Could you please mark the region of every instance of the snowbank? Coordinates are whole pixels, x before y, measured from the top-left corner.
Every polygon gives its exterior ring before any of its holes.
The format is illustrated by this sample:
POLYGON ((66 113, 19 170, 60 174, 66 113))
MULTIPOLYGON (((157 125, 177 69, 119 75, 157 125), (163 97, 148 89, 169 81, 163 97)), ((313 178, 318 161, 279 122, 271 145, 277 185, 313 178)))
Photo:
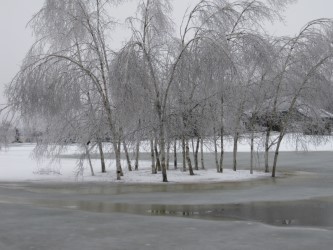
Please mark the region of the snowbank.
MULTIPOLYGON (((99 160, 92 160, 93 165, 95 166, 96 176, 91 176, 87 162, 84 163, 84 172, 77 176, 77 159, 64 159, 53 161, 46 159, 39 161, 33 158, 32 152, 35 146, 34 144, 14 144, 4 150, 0 151, 0 181, 38 181, 71 182, 76 181, 99 182, 116 182, 115 177, 115 167, 113 161, 107 161, 107 166, 108 174, 97 173, 100 165, 99 160)), ((262 173, 256 172, 252 175, 247 171, 240 170, 236 172, 229 170, 225 170, 223 174, 219 174, 213 169, 196 171, 194 176, 189 176, 189 172, 183 172, 180 170, 172 170, 168 171, 168 180, 172 183, 186 183, 209 182, 238 181, 262 178, 269 175, 262 173)), ((152 175, 149 161, 140 161, 140 167, 139 171, 134 171, 130 172, 124 168, 124 176, 120 182, 123 183, 161 183, 162 177, 160 173, 152 175)), ((72 147, 70 152, 77 152, 76 148, 72 147)), ((123 162, 123 166, 127 165, 123 162)))
MULTIPOLYGON (((84 181, 96 181, 115 182, 115 164, 112 160, 107 161, 107 169, 108 173, 104 174, 98 173, 100 164, 99 160, 91 160, 95 169, 96 176, 91 176, 87 161, 83 163, 84 171, 78 171, 78 163, 77 159, 72 157, 64 158, 53 161, 46 159, 39 161, 33 158, 32 152, 35 146, 34 144, 12 144, 6 149, 0 150, 0 181, 52 181, 61 182, 84 181)), ((236 172, 226 169, 223 174, 217 174, 213 166, 211 169, 205 170, 195 171, 195 176, 189 176, 189 172, 183 172, 180 170, 172 170, 168 171, 168 181, 176 183, 213 182, 236 181, 248 180, 258 178, 262 178, 270 175, 258 172, 251 175, 248 170, 244 171, 241 170, 236 172)), ((280 151, 300 151, 304 150, 311 151, 333 151, 333 138, 330 136, 323 137, 299 136, 291 134, 286 136, 281 145, 280 151)), ((124 168, 124 176, 120 182, 127 183, 161 183, 162 178, 160 173, 155 175, 151 175, 150 161, 140 161, 140 170, 131 172, 124 168)), ((239 152, 249 152, 250 148, 249 143, 249 137, 243 136, 240 141, 238 147, 239 152)), ((80 149, 74 145, 69 147, 65 154, 71 156, 80 154, 80 149)), ((226 152, 232 152, 233 143, 231 138, 226 138, 224 147, 226 152)), ((263 142, 261 137, 255 139, 256 151, 263 151, 263 142)), ((211 141, 205 140, 205 151, 210 152, 214 149, 211 141)), ((150 149, 147 143, 142 143, 140 152, 149 152, 150 149)), ((104 147, 109 151, 111 146, 105 143, 104 147)), ((123 159, 122 166, 127 166, 126 162, 123 159)), ((273 135, 273 139, 277 137, 273 135)), ((274 150, 273 146, 270 150, 274 150)))

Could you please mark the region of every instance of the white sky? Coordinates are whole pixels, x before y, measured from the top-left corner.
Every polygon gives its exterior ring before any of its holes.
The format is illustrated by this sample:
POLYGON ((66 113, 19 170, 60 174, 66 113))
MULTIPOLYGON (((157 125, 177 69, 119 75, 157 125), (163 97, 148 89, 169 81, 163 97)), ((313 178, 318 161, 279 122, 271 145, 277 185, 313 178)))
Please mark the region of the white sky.
MULTIPOLYGON (((25 27, 27 23, 36 12, 42 7, 44 0, 0 0, 0 105, 5 102, 2 94, 4 85, 9 83, 19 69, 21 62, 29 48, 33 44, 32 31, 25 27)), ((271 33, 278 35, 294 35, 308 22, 316 18, 333 17, 333 0, 298 0, 297 3, 290 6, 284 15, 286 17, 285 21, 285 25, 281 24, 277 24, 271 28, 271 33)), ((191 4, 195 3, 197 0, 174 0, 175 18, 176 22, 180 20, 186 8, 191 4)), ((118 16, 126 15, 135 9, 132 4, 137 0, 134 0, 119 9, 114 13, 118 16)))

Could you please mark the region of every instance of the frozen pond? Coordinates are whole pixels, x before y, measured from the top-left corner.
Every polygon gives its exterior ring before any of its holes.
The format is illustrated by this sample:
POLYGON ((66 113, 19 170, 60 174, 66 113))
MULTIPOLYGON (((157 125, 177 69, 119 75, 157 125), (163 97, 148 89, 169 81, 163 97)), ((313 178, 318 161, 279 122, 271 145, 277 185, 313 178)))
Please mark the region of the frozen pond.
MULTIPOLYGON (((0 188, 0 215, 3 220, 0 226, 0 249, 29 249, 27 246, 35 247, 30 249, 44 249, 47 245, 51 249, 109 249, 109 244, 118 246, 110 249, 222 249, 222 245, 229 249, 330 249, 333 242, 333 154, 329 152, 295 153, 281 153, 279 171, 284 173, 283 177, 255 180, 237 183, 189 184, 151 184, 77 183, 1 183, 0 188), (23 237, 21 241, 16 240, 18 236, 23 237), (87 238, 82 240, 84 234, 87 238)), ((239 153, 240 166, 244 166, 249 156, 247 153, 239 153)), ((226 154, 227 162, 231 159, 231 154, 226 154)))
POLYGON ((290 227, 294 226, 326 228, 333 228, 333 197, 305 200, 297 201, 275 202, 261 202, 230 204, 216 204, 194 205, 171 205, 143 204, 113 203, 98 201, 91 201, 46 200, 37 200, 30 203, 35 206, 41 206, 51 208, 59 208, 100 213, 125 213, 149 216, 163 216, 180 217, 209 220, 233 221, 234 220, 258 222, 277 226, 290 227))

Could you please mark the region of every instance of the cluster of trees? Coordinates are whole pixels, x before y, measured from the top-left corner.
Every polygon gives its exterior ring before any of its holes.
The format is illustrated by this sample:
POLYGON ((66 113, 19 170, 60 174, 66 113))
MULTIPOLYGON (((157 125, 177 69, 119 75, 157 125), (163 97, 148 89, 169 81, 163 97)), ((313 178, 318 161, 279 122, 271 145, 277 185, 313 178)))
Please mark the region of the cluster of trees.
MULTIPOLYGON (((163 182, 167 182, 167 172, 170 148, 174 147, 176 157, 177 142, 181 142, 183 155, 183 167, 193 173, 193 168, 198 169, 198 156, 200 146, 202 154, 203 141, 208 138, 214 141, 217 172, 223 172, 224 135, 232 135, 234 139, 234 154, 233 169, 237 170, 237 145, 241 134, 248 133, 251 137, 253 154, 253 137, 260 132, 265 136, 266 159, 265 164, 268 172, 268 152, 272 144, 270 136, 275 124, 279 124, 279 135, 277 140, 272 175, 275 176, 279 147, 284 136, 294 127, 294 111, 300 100, 309 106, 330 109, 333 104, 329 97, 332 92, 333 21, 326 18, 309 22, 296 37, 272 37, 265 29, 266 23, 281 18, 280 14, 291 1, 287 0, 202 0, 185 13, 181 27, 176 27, 171 18, 172 6, 169 0, 139 0, 136 15, 126 20, 132 36, 119 51, 112 50, 115 22, 109 14, 110 8, 115 8, 119 1, 101 0, 46 0, 43 7, 30 22, 37 40, 25 58, 21 70, 6 91, 11 108, 19 112, 23 120, 36 123, 44 132, 39 147, 56 151, 73 142, 80 143, 88 155, 91 148, 97 146, 100 152, 103 172, 105 167, 102 141, 111 141, 117 168, 117 179, 121 178, 122 173, 120 157, 121 146, 128 156, 128 144, 134 145, 136 156, 135 168, 138 167, 139 148, 142 141, 150 141, 152 158, 152 173, 161 170, 163 182), (191 163, 189 140, 195 140, 194 155, 194 168, 191 163), (280 103, 287 98, 288 102, 283 117, 279 111, 280 103), (265 117, 266 126, 258 126, 258 117, 265 117)), ((311 121, 321 126, 322 120, 319 115, 312 117, 311 121)))

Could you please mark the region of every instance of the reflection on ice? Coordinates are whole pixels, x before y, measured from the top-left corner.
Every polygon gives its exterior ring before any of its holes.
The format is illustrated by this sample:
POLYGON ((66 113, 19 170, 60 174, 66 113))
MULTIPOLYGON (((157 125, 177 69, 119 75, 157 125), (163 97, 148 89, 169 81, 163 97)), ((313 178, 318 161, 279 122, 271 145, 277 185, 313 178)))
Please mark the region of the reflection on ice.
POLYGON ((103 213, 126 213, 155 216, 171 216, 210 220, 229 220, 254 221, 277 226, 295 226, 318 227, 333 227, 333 197, 309 200, 274 202, 259 202, 239 204, 221 204, 191 205, 169 205, 147 204, 136 204, 118 203, 114 204, 106 202, 86 201, 59 201, 53 200, 51 201, 43 200, 36 201, 31 204, 52 207, 103 213))

